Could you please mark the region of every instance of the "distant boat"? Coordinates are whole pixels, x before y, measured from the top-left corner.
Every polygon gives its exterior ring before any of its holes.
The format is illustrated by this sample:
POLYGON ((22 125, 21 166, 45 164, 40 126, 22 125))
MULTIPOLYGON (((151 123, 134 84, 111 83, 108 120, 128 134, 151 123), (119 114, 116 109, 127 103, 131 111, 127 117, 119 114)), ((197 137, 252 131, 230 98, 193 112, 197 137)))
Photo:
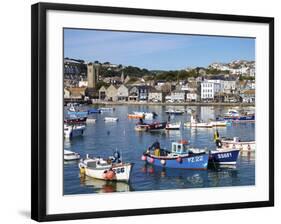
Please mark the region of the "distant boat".
POLYGON ((136 124, 135 127, 135 131, 148 131, 149 125, 150 124, 136 124))
POLYGON ((155 131, 164 130, 166 127, 167 122, 154 122, 149 124, 148 125, 148 129, 146 130, 151 131, 155 131))
POLYGON ((241 122, 255 122, 255 115, 256 114, 247 112, 243 113, 239 113, 237 110, 231 109, 232 110, 228 110, 228 112, 224 114, 223 115, 216 118, 217 121, 221 121, 226 120, 224 121, 241 122))
POLYGON ((87 124, 90 123, 95 123, 97 119, 95 118, 87 118, 86 122, 87 124))
POLYGON ((72 138, 74 137, 83 135, 84 131, 85 131, 86 127, 85 125, 72 125, 64 124, 64 137, 67 138, 72 138))
POLYGON ((236 148, 242 151, 246 151, 251 152, 255 151, 256 145, 255 141, 242 141, 237 137, 235 137, 231 139, 229 138, 223 138, 221 139, 222 147, 225 148, 229 149, 236 148))
POLYGON ((165 111, 167 114, 174 115, 181 115, 185 113, 185 111, 183 110, 179 110, 169 109, 165 111))
POLYGON ((88 113, 87 111, 83 111, 77 110, 72 104, 67 110, 67 115, 81 117, 87 117, 88 113))
POLYGON ((79 160, 80 158, 80 154, 77 153, 69 150, 64 150, 64 160, 67 161, 79 160))
POLYGON ((89 110, 88 108, 88 114, 99 113, 101 113, 101 110, 99 109, 94 108, 90 108, 89 110))
POLYGON ((101 112, 112 112, 116 109, 115 108, 109 107, 105 107, 97 109, 101 112))
POLYGON ((85 123, 87 121, 87 117, 79 117, 75 116, 73 117, 69 117, 65 119, 64 118, 64 123, 69 124, 78 124, 85 123))
POLYGON ((105 117, 104 120, 106 122, 116 122, 120 119, 117 117, 105 117))
POLYGON ((148 150, 144 153, 143 154, 141 159, 146 162, 155 166, 158 166, 167 168, 190 169, 199 169, 206 170, 208 166, 208 162, 209 156, 208 154, 204 152, 194 153, 188 146, 188 142, 183 140, 183 141, 176 142, 172 142, 172 145, 171 150, 161 149, 155 149, 153 153, 151 150, 148 150))
POLYGON ((144 119, 144 114, 128 114, 128 118, 133 119, 144 119))
POLYGON ((133 112, 133 114, 137 115, 144 119, 149 120, 151 120, 157 117, 157 114, 154 112, 133 112))
POLYGON ((185 127, 196 128, 211 128, 214 126, 211 123, 207 122, 202 122, 198 121, 198 120, 195 116, 194 114, 191 114, 190 122, 188 122, 184 123, 185 127))
POLYGON ((177 122, 175 123, 167 123, 165 129, 168 130, 180 130, 181 126, 181 122, 177 122))
POLYGON ((80 173, 88 176, 93 178, 110 181, 122 181, 129 182, 130 178, 131 171, 133 164, 131 163, 123 163, 120 159, 120 153, 118 152, 114 152, 114 155, 108 158, 109 159, 104 159, 99 157, 95 157, 91 158, 87 155, 86 159, 83 159, 79 164, 80 173))

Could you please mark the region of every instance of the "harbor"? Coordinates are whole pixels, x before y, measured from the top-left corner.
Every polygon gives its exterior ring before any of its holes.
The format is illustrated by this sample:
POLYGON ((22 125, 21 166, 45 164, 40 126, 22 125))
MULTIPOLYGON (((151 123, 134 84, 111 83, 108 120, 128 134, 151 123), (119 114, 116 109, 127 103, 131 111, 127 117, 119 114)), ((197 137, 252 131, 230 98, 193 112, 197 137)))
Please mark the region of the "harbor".
MULTIPOLYGON (((77 125, 83 122, 83 131, 74 136, 70 135, 64 139, 64 151, 77 153, 79 157, 64 161, 64 195, 79 194, 138 191, 163 190, 196 188, 219 187, 255 185, 255 149, 252 150, 252 143, 255 139, 255 122, 231 122, 221 126, 213 125, 209 127, 196 127, 185 125, 192 121, 192 114, 196 113, 196 118, 199 123, 211 124, 211 122, 218 122, 219 117, 232 111, 254 111, 254 107, 250 106, 239 107, 218 105, 212 106, 146 105, 120 105, 104 106, 91 105, 78 107, 79 112, 87 114, 87 120, 79 119, 77 125), (239 151, 234 164, 219 164, 214 159, 210 160, 211 156, 204 157, 204 161, 210 163, 203 169, 188 169, 193 167, 188 167, 184 169, 170 168, 165 156, 156 164, 156 159, 151 163, 143 158, 147 149, 151 147, 154 142, 159 142, 161 148, 172 151, 171 146, 184 140, 184 144, 188 149, 193 148, 209 151, 218 151, 214 136, 218 132, 224 149, 227 145, 229 151, 235 148, 239 151), (101 163, 101 158, 119 159, 131 165, 129 174, 130 178, 125 181, 117 181, 118 176, 114 179, 111 175, 118 175, 115 167, 100 178, 94 178, 81 172, 81 161, 91 157, 99 158, 89 161, 101 163), (140 122, 150 127, 140 131, 135 128, 140 122), (158 123, 165 123, 165 127, 158 130, 151 130, 158 123), (168 128, 167 124, 179 124, 168 128), (129 115, 136 115, 138 116, 130 118, 129 115), (247 142, 244 148, 243 142, 247 142), (153 114, 158 114, 154 118, 153 114)), ((67 117, 69 108, 65 107, 65 117, 67 117)), ((72 119, 73 131, 76 120, 72 119)), ((179 159, 176 164, 182 164, 179 159)), ((68 158, 72 158, 68 153, 68 158)))

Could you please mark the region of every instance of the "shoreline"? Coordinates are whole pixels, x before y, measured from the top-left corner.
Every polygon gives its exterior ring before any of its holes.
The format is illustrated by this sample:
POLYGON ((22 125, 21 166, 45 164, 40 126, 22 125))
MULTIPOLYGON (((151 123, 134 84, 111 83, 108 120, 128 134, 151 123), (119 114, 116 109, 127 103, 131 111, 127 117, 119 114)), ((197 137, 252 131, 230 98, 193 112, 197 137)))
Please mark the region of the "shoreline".
POLYGON ((231 107, 238 106, 242 107, 255 106, 255 103, 220 103, 212 102, 207 103, 201 102, 193 102, 175 103, 161 103, 147 102, 143 102, 125 101, 112 102, 104 101, 96 101, 98 102, 93 102, 89 105, 93 104, 91 105, 140 105, 159 106, 229 106, 231 107))

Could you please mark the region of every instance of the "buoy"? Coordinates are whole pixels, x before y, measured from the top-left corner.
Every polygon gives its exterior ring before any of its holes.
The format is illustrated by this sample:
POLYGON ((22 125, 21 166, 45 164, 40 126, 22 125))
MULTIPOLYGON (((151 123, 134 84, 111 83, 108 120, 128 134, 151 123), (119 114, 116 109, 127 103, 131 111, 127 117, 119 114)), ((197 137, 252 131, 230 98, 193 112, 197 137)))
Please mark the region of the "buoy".
POLYGON ((109 180, 113 180, 116 175, 114 171, 112 170, 108 170, 110 171, 106 172, 106 179, 109 180))
POLYGON ((179 157, 177 158, 177 162, 182 163, 182 159, 183 158, 179 157))
POLYGON ((84 175, 85 173, 85 168, 84 167, 80 167, 80 174, 84 175))
POLYGON ((154 163, 154 159, 152 158, 150 158, 149 162, 152 163, 154 163))
POLYGON ((162 165, 165 165, 166 164, 166 160, 163 159, 160 161, 162 165))
POLYGON ((142 161, 146 161, 147 157, 144 155, 142 155, 141 159, 142 161))

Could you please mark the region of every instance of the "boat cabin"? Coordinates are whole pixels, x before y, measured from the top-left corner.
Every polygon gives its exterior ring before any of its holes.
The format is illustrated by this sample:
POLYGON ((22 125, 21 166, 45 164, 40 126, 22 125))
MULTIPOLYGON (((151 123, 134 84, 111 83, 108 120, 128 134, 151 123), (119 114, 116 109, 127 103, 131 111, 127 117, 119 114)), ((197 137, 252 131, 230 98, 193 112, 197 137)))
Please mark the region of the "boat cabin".
POLYGON ((189 150, 187 146, 187 142, 183 141, 179 142, 173 142, 172 144, 172 148, 171 152, 175 154, 188 154, 189 152, 189 150))

